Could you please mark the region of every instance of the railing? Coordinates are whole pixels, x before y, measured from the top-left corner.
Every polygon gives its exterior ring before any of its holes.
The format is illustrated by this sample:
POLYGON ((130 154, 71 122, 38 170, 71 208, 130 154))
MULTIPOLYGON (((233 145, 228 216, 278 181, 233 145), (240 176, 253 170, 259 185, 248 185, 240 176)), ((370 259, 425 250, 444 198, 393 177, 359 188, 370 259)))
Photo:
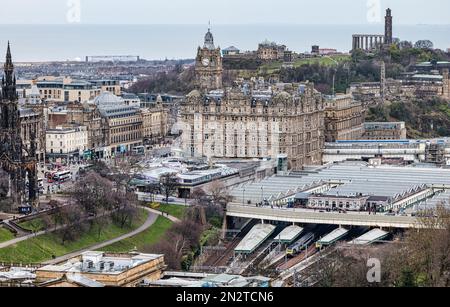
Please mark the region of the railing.
POLYGON ((419 228, 423 227, 415 217, 401 216, 371 215, 364 213, 353 213, 341 214, 343 213, 315 212, 306 210, 290 209, 276 209, 237 205, 238 204, 229 204, 227 208, 227 215, 231 216, 255 219, 272 220, 290 222, 321 224, 344 225, 367 226, 382 227, 405 228, 419 228))
POLYGON ((23 263, 5 262, 0 262, 0 267, 4 267, 9 268, 13 267, 22 268, 37 269, 42 267, 46 265, 39 263, 23 263))

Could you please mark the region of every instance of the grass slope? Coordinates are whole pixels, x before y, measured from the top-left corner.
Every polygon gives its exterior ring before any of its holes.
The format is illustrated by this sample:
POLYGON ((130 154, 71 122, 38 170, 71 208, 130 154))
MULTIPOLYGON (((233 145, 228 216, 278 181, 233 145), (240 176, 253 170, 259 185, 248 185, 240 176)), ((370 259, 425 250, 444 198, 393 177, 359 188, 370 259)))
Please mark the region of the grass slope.
POLYGON ((95 226, 87 232, 82 235, 78 240, 71 242, 67 242, 62 246, 61 239, 55 234, 49 234, 38 236, 8 247, 0 249, 0 262, 29 263, 37 263, 52 259, 52 255, 59 257, 72 252, 84 249, 88 247, 120 236, 136 229, 142 225, 147 218, 149 213, 144 210, 140 210, 139 217, 133 223, 131 227, 121 228, 111 222, 98 236, 97 229, 95 226))
POLYGON ((155 244, 159 242, 163 236, 173 224, 170 220, 162 217, 158 217, 156 221, 150 228, 143 232, 135 236, 113 244, 108 246, 101 249, 102 251, 115 252, 128 252, 132 250, 136 249, 140 252, 146 246, 150 246, 155 244))
POLYGON ((2 227, 0 227, 0 242, 5 242, 14 239, 14 235, 9 230, 2 227))

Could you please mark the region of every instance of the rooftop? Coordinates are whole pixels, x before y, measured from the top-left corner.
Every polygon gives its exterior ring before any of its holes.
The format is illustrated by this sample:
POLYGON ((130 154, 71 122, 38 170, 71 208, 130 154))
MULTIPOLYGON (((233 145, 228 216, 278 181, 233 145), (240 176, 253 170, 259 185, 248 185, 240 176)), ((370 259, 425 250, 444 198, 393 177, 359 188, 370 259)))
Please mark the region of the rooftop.
POLYGON ((254 204, 266 199, 270 201, 287 197, 306 190, 313 185, 332 181, 341 183, 338 187, 332 188, 323 194, 330 195, 351 196, 360 193, 369 196, 375 196, 394 197, 399 196, 423 185, 450 185, 450 169, 411 166, 407 167, 389 166, 382 165, 378 167, 374 167, 364 162, 348 162, 332 164, 307 171, 299 172, 292 172, 286 176, 275 176, 269 177, 261 181, 242 185, 231 190, 231 195, 235 197, 235 202, 243 202, 243 195, 245 195, 245 202, 250 201, 254 204))
POLYGON ((90 273, 110 275, 117 275, 147 262, 161 258, 164 255, 150 254, 107 254, 103 252, 93 251, 89 251, 81 254, 81 256, 70 259, 66 262, 54 265, 48 265, 39 269, 39 271, 49 271, 63 273, 90 273))

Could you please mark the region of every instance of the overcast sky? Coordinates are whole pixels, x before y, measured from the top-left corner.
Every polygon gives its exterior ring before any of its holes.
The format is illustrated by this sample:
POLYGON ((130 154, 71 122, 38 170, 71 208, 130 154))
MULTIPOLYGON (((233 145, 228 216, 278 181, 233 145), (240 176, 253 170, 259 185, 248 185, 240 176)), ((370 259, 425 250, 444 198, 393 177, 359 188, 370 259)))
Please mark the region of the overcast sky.
POLYGON ((384 11, 387 6, 392 8, 396 24, 449 24, 450 1, 445 0, 299 0, 0 0, 0 24, 32 24, 36 23, 51 24, 77 23, 84 24, 207 24, 210 19, 213 24, 281 23, 312 24, 353 24, 376 23, 381 21, 379 11, 384 17, 384 11), (76 9, 76 2, 80 2, 80 15, 76 9))

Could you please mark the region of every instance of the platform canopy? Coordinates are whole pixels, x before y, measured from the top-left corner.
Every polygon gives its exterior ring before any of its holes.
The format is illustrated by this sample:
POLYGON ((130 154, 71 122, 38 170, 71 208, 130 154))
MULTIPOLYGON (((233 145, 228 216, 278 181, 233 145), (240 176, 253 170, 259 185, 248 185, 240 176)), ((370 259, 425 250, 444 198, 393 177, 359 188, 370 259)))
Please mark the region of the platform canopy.
POLYGON ((274 239, 275 241, 283 243, 291 243, 303 232, 303 228, 299 226, 293 225, 287 227, 277 235, 274 239))
POLYGON ((344 236, 348 234, 349 230, 345 228, 339 227, 328 234, 318 241, 317 244, 320 246, 327 246, 332 244, 344 237, 344 236))
POLYGON ((237 253, 250 254, 256 250, 274 231, 276 227, 272 225, 268 224, 258 224, 253 227, 250 231, 242 240, 235 249, 236 254, 237 253))
POLYGON ((372 243, 378 240, 380 240, 386 237, 389 233, 380 229, 374 229, 370 231, 357 238, 350 242, 350 244, 361 245, 367 245, 372 243))

